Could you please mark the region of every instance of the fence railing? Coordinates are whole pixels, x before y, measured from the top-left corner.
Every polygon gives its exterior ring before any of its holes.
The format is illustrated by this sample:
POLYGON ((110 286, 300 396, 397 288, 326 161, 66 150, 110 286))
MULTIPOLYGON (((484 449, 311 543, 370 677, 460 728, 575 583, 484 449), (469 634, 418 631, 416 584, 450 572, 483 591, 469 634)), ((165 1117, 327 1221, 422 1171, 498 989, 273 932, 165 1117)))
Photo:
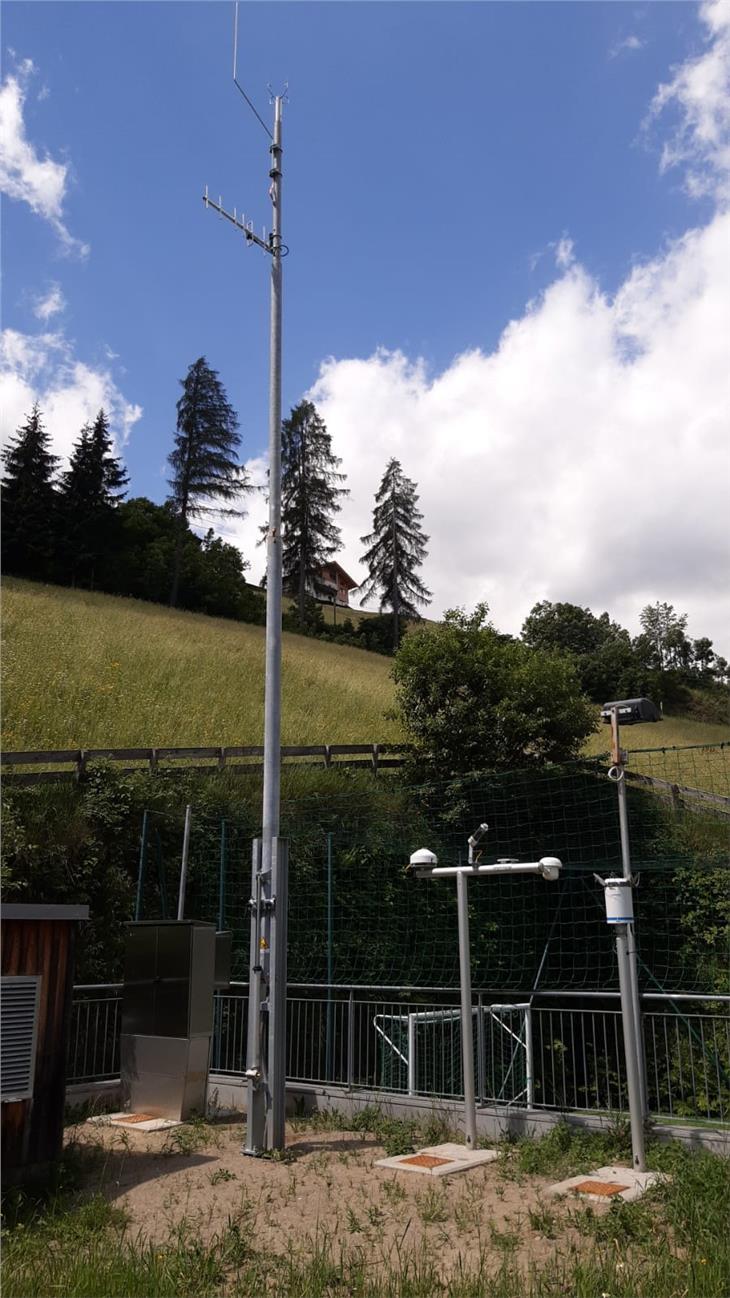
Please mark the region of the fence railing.
MULTIPOLYGON (((289 1081, 439 1098, 460 1098, 463 1093, 459 1007, 456 998, 364 998, 353 989, 314 994, 301 989, 290 995, 287 1004, 287 1077, 289 1081)), ((619 1009, 550 1007, 522 1002, 504 1005, 478 994, 474 1002, 476 1054, 475 1086, 479 1104, 572 1111, 624 1112, 627 1108, 622 1029, 619 1009)), ((655 1117, 730 1123, 730 1005, 715 1002, 702 1012, 654 1009, 655 995, 643 1018, 649 1109, 655 1117)), ((74 1000, 67 1077, 71 1084, 109 1079, 119 1076, 120 986, 78 987, 74 1000)), ((243 983, 216 995, 211 1063, 213 1073, 241 1078, 245 1067, 248 998, 243 983)))
MULTIPOLYGON (((153 772, 160 768, 175 769, 175 763, 183 763, 186 770, 207 771, 224 770, 239 774, 256 774, 262 770, 263 746, 233 746, 229 747, 205 747, 103 748, 97 749, 5 751, 0 755, 4 777, 27 783, 34 783, 82 778, 89 763, 101 760, 114 763, 124 763, 123 774, 146 768, 153 772), (23 769, 38 766, 49 768, 41 771, 23 769)), ((406 745, 369 743, 365 744, 328 744, 281 747, 282 764, 323 767, 338 766, 366 768, 377 774, 379 770, 403 765, 406 745)))

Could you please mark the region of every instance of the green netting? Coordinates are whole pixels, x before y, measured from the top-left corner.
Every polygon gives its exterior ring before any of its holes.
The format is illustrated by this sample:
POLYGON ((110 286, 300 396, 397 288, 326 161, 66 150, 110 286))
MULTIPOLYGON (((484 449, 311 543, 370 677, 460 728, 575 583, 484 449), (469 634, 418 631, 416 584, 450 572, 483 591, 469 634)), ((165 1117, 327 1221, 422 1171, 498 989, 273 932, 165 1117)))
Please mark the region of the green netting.
MULTIPOLYGON (((533 990, 608 991, 618 987, 613 935, 606 924, 602 890, 592 875, 621 872, 617 795, 605 757, 558 768, 471 777, 438 785, 407 787, 396 777, 323 773, 313 793, 282 799, 281 834, 290 840, 289 983, 391 987, 454 988, 458 986, 457 922, 454 880, 418 880, 404 869, 413 849, 428 845, 444 864, 465 862, 467 837, 482 820, 489 823, 483 862, 505 856, 534 861, 545 854, 560 856, 565 868, 557 885, 532 876, 484 878, 470 882, 472 973, 475 989, 528 997, 533 990)), ((634 900, 643 989, 726 993, 730 983, 728 833, 730 822, 729 745, 632 753, 627 785, 632 864, 639 881, 634 900)), ((224 820, 194 813, 186 913, 230 927, 234 935, 234 978, 247 978, 251 837, 258 832, 255 792, 249 791, 238 815, 224 820)), ((141 915, 175 914, 182 828, 180 821, 148 815, 141 915)))

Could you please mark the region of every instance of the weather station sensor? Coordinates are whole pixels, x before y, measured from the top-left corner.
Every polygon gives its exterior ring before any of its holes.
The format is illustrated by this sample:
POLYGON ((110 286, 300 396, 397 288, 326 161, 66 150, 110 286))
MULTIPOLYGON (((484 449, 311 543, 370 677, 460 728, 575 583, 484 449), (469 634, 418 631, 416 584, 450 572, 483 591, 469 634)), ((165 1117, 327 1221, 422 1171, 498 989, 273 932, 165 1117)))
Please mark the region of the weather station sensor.
POLYGON ((640 698, 609 702, 604 704, 601 710, 601 716, 604 724, 611 725, 614 712, 620 724, 627 725, 642 724, 648 722, 658 722, 662 720, 662 715, 653 702, 645 697, 640 698))
POLYGON ((412 853, 408 868, 416 878, 455 878, 457 891, 458 944, 460 979, 460 1017, 463 1076, 464 1080, 465 1148, 472 1155, 477 1143, 472 991, 467 881, 472 877, 532 874, 552 882, 558 880, 563 864, 556 856, 546 856, 537 861, 523 863, 515 858, 502 858, 491 864, 481 864, 479 845, 488 832, 488 825, 483 821, 468 839, 468 864, 440 867, 435 854, 425 847, 412 853))

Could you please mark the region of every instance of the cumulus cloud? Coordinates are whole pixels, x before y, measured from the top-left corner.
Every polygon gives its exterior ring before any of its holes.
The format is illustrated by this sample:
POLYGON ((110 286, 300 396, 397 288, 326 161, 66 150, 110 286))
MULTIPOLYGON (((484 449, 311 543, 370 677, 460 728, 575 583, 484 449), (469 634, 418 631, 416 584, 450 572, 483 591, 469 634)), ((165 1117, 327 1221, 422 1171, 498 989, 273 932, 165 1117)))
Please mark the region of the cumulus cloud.
POLYGON ((59 331, 31 335, 7 328, 0 336, 0 408, 3 414, 0 429, 0 445, 4 445, 20 425, 36 400, 40 403, 47 428, 51 435, 54 453, 66 461, 83 425, 94 418, 102 405, 108 414, 117 449, 121 450, 127 441, 133 426, 141 417, 143 409, 123 396, 110 369, 85 363, 76 357, 71 342, 59 331))
POLYGON ((730 194, 730 0, 706 0, 700 7, 700 15, 706 30, 707 48, 699 55, 676 68, 671 81, 660 86, 652 102, 648 122, 654 121, 672 106, 678 113, 678 122, 663 146, 661 161, 662 171, 677 166, 685 166, 685 183, 689 193, 697 196, 713 194, 726 201, 730 194))
POLYGON ((0 190, 9 197, 25 203, 53 227, 66 253, 84 257, 89 253, 89 246, 71 235, 65 223, 63 210, 69 175, 68 166, 53 159, 48 155, 41 157, 27 136, 23 113, 29 82, 36 69, 31 59, 25 59, 7 76, 0 87, 0 190))
MULTIPOLYGON (((725 208, 730 102, 730 2, 714 0, 699 11, 709 39, 704 51, 678 69, 653 100, 654 118, 673 103, 677 111, 661 165, 685 165, 691 192, 717 195, 716 212, 704 227, 689 230, 646 262, 632 268, 612 298, 577 260, 568 235, 552 245, 559 274, 545 292, 507 325, 493 353, 476 348, 456 357, 441 373, 430 373, 424 361, 381 349, 366 358, 329 358, 309 394, 325 418, 352 491, 342 516, 342 562, 355 578, 364 579, 360 537, 371 529, 373 496, 388 458, 395 455, 418 484, 430 544, 422 575, 435 596, 431 616, 450 606, 488 600, 497 626, 516 633, 533 604, 540 599, 571 601, 609 612, 635 632, 642 606, 661 598, 688 613, 691 633, 711 635, 721 651, 728 652, 727 575, 730 557, 727 507, 730 478, 727 431, 730 318, 730 213, 725 208)), ((253 532, 247 522, 239 533, 249 556, 253 532)))
POLYGON ((727 339, 730 335, 730 216, 720 214, 706 229, 693 231, 650 264, 635 269, 611 301, 580 265, 573 266, 520 318, 510 323, 492 355, 476 350, 460 356, 441 374, 429 376, 423 363, 383 350, 367 359, 328 360, 310 394, 326 420, 353 491, 344 516, 342 563, 356 577, 364 578, 359 537, 370 529, 372 498, 388 457, 397 456, 418 484, 430 543, 423 576, 435 595, 434 611, 487 598, 498 626, 515 633, 537 599, 566 600, 609 611, 637 631, 639 610, 648 602, 663 598, 689 613, 693 632, 727 640, 727 620, 722 611, 728 571, 727 339))
POLYGON ((59 284, 54 281, 46 293, 36 298, 33 306, 33 310, 36 317, 46 323, 55 315, 65 310, 66 303, 59 284))

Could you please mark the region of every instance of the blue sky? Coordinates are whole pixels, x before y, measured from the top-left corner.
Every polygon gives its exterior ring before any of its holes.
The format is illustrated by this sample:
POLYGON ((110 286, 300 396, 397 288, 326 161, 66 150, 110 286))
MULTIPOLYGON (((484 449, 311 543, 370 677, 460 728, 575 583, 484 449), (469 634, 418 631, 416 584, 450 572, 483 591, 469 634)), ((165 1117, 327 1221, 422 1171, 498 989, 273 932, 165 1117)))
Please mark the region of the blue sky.
MULTIPOLYGON (((350 445, 351 408, 337 407, 334 380, 323 388, 321 366, 361 360, 379 382, 379 347, 397 368, 416 405, 475 350, 488 366, 510 322, 529 322, 531 306, 580 273, 592 294, 612 303, 635 271, 675 246, 691 230, 708 230, 720 209, 716 186, 688 186, 686 164, 661 168, 662 151, 689 115, 686 97, 671 95, 662 114, 645 125, 659 86, 707 51, 710 34, 697 5, 680 3, 301 3, 242 3, 239 28, 239 75, 266 118, 270 113, 266 84, 290 86, 284 126, 284 236, 292 251, 285 265, 284 405, 287 409, 315 384, 353 489, 343 554, 352 568, 384 455, 363 466, 361 435, 350 445)), ((36 156, 66 167, 60 211, 67 237, 18 194, 5 202, 3 325, 24 338, 62 334, 50 348, 67 377, 78 364, 102 381, 92 390, 113 393, 133 492, 162 500, 180 377, 200 353, 218 370, 241 420, 245 458, 260 461, 267 437, 268 265, 200 202, 203 185, 263 224, 269 221, 267 139, 231 84, 231 3, 5 3, 4 5, 4 73, 22 85, 23 130, 36 156), (66 307, 39 319, 37 311, 56 285, 66 307), (69 240, 89 244, 85 257, 69 240)), ((433 534, 442 563, 427 572, 438 606, 493 595, 496 620, 515 623, 536 594, 597 604, 612 599, 629 622, 642 599, 667 598, 685 607, 697 583, 666 565, 630 583, 634 541, 624 534, 625 571, 620 581, 591 580, 588 570, 536 573, 531 553, 522 571, 500 578, 497 555, 484 550, 465 565, 473 580, 454 583, 448 518, 433 534)), ((444 453, 430 424, 405 435, 403 420, 391 438, 416 481, 444 453)), ((55 400, 57 444, 64 451, 73 435, 74 401, 55 400)), ((48 370, 27 380, 40 395, 63 386, 48 370)), ((542 414, 559 439, 562 405, 542 414)), ((246 530, 238 538, 259 572, 246 530)), ((718 563, 714 539, 701 562, 718 563)), ((515 443, 516 468, 526 448, 515 443)), ((531 361, 519 383, 530 383, 531 361)))

